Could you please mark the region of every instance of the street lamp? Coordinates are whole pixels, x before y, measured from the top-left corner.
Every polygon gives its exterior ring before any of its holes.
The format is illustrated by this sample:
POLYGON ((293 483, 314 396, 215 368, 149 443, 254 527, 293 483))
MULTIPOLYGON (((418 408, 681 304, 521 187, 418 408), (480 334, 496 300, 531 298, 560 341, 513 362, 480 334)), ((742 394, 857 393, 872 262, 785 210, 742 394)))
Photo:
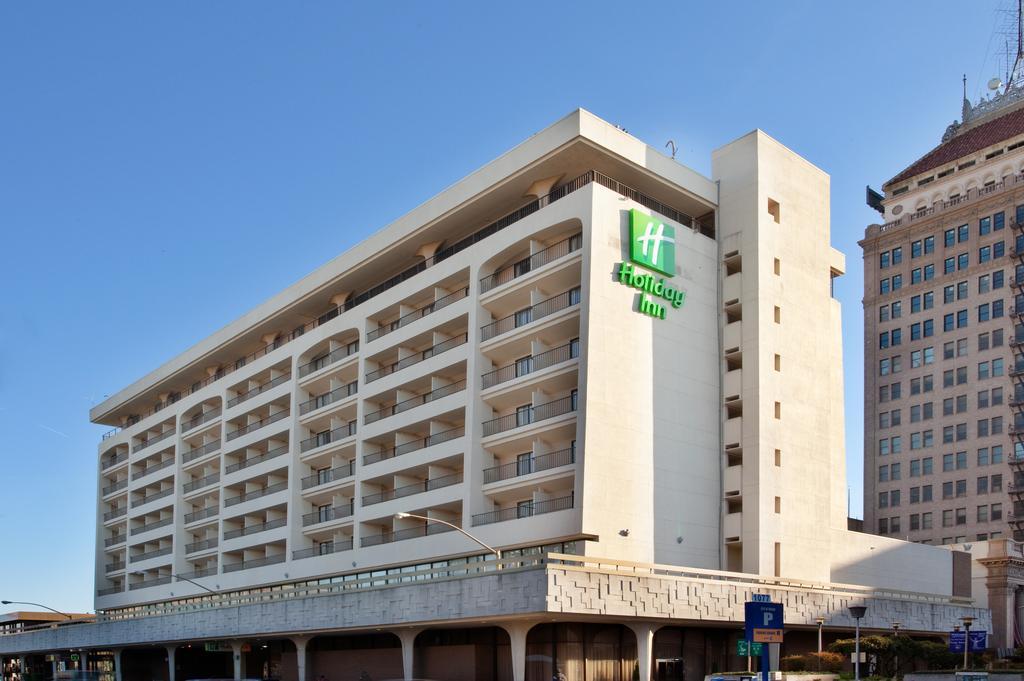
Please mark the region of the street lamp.
POLYGON ((471 534, 455 524, 437 518, 433 518, 404 512, 398 512, 393 515, 397 519, 404 519, 409 518, 438 523, 445 525, 459 532, 495 555, 496 560, 501 560, 501 551, 487 544, 475 536, 471 534))
POLYGON ((855 619, 855 659, 854 663, 855 669, 855 681, 860 681, 860 620, 865 616, 866 610, 866 606, 849 606, 850 615, 855 619))
MULTIPOLYGON (((822 637, 823 625, 826 620, 822 617, 817 617, 815 621, 816 621, 818 632, 817 647, 817 651, 820 656, 823 650, 823 642, 822 637)), ((819 663, 820 665, 820 658, 819 663)))
POLYGON ((896 638, 898 638, 901 622, 895 621, 892 625, 894 636, 894 665, 895 669, 894 674, 894 679, 898 680, 899 676, 899 666, 898 647, 896 647, 896 638))
POLYGON ((70 620, 74 619, 71 615, 42 604, 30 602, 24 602, 5 600, 0 600, 0 604, 7 605, 14 604, 29 605, 46 609, 63 616, 70 620))
POLYGON ((968 659, 970 644, 970 628, 975 618, 971 616, 965 616, 961 618, 965 631, 964 642, 964 656, 963 669, 966 673, 968 665, 968 659))
MULTIPOLYGON (((183 576, 172 573, 170 576, 179 580, 188 582, 199 587, 212 594, 219 595, 219 592, 211 589, 202 584, 183 576)), ((131 573, 132 575, 144 577, 146 573, 140 570, 136 570, 131 573)))

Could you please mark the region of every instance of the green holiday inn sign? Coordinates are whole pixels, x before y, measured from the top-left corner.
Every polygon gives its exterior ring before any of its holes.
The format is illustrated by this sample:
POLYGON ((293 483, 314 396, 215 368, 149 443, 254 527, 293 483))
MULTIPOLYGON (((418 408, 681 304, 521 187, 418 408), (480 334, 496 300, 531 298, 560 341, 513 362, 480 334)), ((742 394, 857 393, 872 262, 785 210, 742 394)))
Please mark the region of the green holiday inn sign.
POLYGON ((661 319, 665 319, 668 304, 675 308, 682 307, 686 293, 675 288, 663 278, 640 269, 641 267, 671 277, 675 276, 675 255, 676 251, 675 228, 633 208, 630 212, 630 233, 629 262, 619 263, 618 282, 640 291, 637 307, 637 312, 661 319))

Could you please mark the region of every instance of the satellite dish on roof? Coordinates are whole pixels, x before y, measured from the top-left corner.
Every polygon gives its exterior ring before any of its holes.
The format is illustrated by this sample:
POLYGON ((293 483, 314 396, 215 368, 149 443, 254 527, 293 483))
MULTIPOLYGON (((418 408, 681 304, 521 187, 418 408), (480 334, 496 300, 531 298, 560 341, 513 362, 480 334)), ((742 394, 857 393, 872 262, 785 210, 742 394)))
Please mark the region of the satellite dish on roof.
POLYGON ((987 84, 988 89, 992 91, 998 90, 1002 85, 1002 81, 997 77, 989 80, 987 84))

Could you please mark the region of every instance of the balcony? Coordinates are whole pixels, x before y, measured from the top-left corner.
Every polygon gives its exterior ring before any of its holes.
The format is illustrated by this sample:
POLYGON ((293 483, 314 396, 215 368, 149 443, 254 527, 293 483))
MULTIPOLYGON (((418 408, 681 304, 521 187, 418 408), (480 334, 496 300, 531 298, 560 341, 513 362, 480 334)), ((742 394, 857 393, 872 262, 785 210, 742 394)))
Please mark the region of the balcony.
POLYGON ((189 431, 203 424, 208 423, 219 417, 223 411, 218 407, 208 411, 198 414, 187 421, 183 421, 181 427, 182 433, 189 431))
POLYGON ((212 506, 210 507, 204 508, 194 512, 189 513, 184 516, 184 523, 188 524, 213 517, 218 515, 219 511, 219 506, 212 506))
POLYGON ((353 436, 357 433, 357 422, 354 420, 347 424, 338 428, 329 431, 325 431, 300 442, 300 452, 304 453, 353 436))
POLYGON ((289 451, 289 445, 286 444, 258 455, 233 464, 228 465, 225 470, 227 474, 233 473, 285 454, 289 451))
POLYGON ((368 547, 415 538, 435 535, 455 530, 451 527, 438 523, 431 523, 395 531, 385 532, 378 535, 371 535, 362 537, 360 543, 361 547, 368 547))
POLYGON ((125 569, 126 565, 125 561, 115 561, 105 565, 105 572, 109 573, 125 569))
POLYGON ((217 568, 215 564, 213 567, 205 568, 179 574, 178 576, 181 580, 185 578, 192 579, 196 579, 217 574, 217 568))
POLYGON ((201 446, 182 453, 182 463, 188 463, 205 455, 218 450, 221 445, 221 441, 218 439, 207 443, 201 446))
POLYGON ((291 374, 284 374, 262 384, 230 399, 227 403, 227 407, 231 408, 276 387, 285 383, 291 379, 291 374))
POLYGON ((534 356, 528 357, 484 374, 482 378, 482 389, 487 389, 495 386, 542 370, 579 357, 579 339, 574 339, 569 343, 534 356))
POLYGON ((145 467, 132 476, 132 480, 137 480, 146 476, 154 472, 168 468, 174 464, 174 460, 173 457, 145 467))
POLYGON ((484 470, 484 483, 491 483, 515 478, 564 466, 575 464, 575 447, 561 450, 536 456, 489 468, 484 470))
POLYGON ((348 462, 348 464, 331 469, 327 469, 319 471, 302 479, 301 484, 302 491, 349 477, 354 474, 354 461, 348 462))
POLYGON ((317 556, 328 555, 339 552, 351 550, 354 542, 350 539, 345 541, 333 541, 323 542, 314 547, 293 551, 293 560, 297 560, 317 556))
POLYGON ((525 275, 536 269, 579 250, 582 246, 582 234, 576 234, 562 241, 556 243, 528 257, 501 269, 492 274, 480 280, 480 290, 482 294, 525 275))
POLYGON ((175 492, 172 486, 167 488, 138 498, 131 503, 132 509, 143 505, 170 496, 175 492))
POLYGON ((236 529, 228 530, 224 532, 224 540, 227 540, 259 533, 286 526, 287 522, 287 518, 283 517, 257 524, 251 525, 236 529))
POLYGON ((299 412, 301 416, 317 410, 357 394, 358 390, 358 381, 352 381, 352 382, 322 395, 317 396, 299 405, 299 412))
POLYGON ((224 503, 225 507, 236 505, 241 503, 286 490, 288 486, 287 480, 272 485, 236 496, 225 499, 224 503))
POLYGON ((381 367, 366 374, 365 382, 369 383, 416 364, 466 343, 468 339, 468 333, 462 333, 435 345, 420 352, 417 352, 398 361, 381 367))
POLYGON ((215 472, 197 480, 187 483, 183 487, 183 493, 188 494, 213 484, 219 481, 220 477, 219 473, 215 472))
POLYGON ((464 480, 462 472, 456 473, 425 481, 404 486, 374 494, 362 496, 362 506, 368 506, 421 493, 459 484, 464 480))
POLYGON ((365 465, 399 456, 458 438, 464 436, 465 432, 464 425, 434 434, 415 440, 378 452, 372 452, 365 455, 363 461, 365 465))
POLYGON ((358 352, 359 348, 359 342, 355 341, 319 357, 315 358, 308 363, 299 367, 299 379, 304 377, 342 360, 358 352))
POLYGON ((132 453, 135 453, 154 444, 165 440, 175 435, 175 429, 171 428, 160 434, 145 440, 140 440, 137 444, 132 447, 132 453))
POLYGON ((126 541, 126 534, 118 534, 113 536, 109 537, 104 540, 104 544, 105 548, 109 548, 122 543, 126 541))
POLYGON ((114 585, 116 586, 107 587, 97 590, 97 596, 105 596, 112 595, 118 593, 122 593, 124 589, 123 585, 114 585))
POLYGON ((104 513, 103 518, 105 522, 109 521, 113 519, 121 517, 126 515, 127 511, 127 507, 120 507, 109 511, 104 513))
POLYGON ((102 489, 102 495, 106 496, 115 492, 120 491, 126 489, 129 481, 125 479, 120 481, 115 482, 107 486, 102 489))
POLYGON ((129 585, 129 590, 134 590, 156 586, 169 584, 173 578, 170 575, 141 581, 129 585))
POLYGON ((529 503, 510 508, 479 514, 472 515, 472 523, 474 527, 512 520, 526 518, 544 514, 573 508, 573 495, 564 497, 529 503))
POLYGON ((157 549, 131 556, 131 562, 134 563, 141 562, 145 560, 172 554, 173 546, 166 546, 157 549))
POLYGON ((567 309, 580 303, 580 288, 576 287, 513 314, 481 327, 481 342, 488 341, 512 330, 529 324, 563 310, 567 309))
POLYGON ((442 386, 424 394, 398 402, 394 405, 364 415, 364 425, 368 425, 387 417, 398 414, 413 408, 459 392, 465 389, 467 382, 463 379, 447 385, 442 386))
POLYGON ((230 441, 246 434, 254 432, 259 429, 288 417, 290 413, 288 409, 281 410, 250 423, 226 434, 226 440, 230 441))
POLYGON ((302 516, 302 526, 306 527, 327 522, 349 518, 353 515, 354 509, 354 503, 351 502, 346 505, 322 508, 302 516))
POLYGON ((101 463, 101 468, 105 470, 124 462, 127 461, 129 455, 127 451, 126 451, 107 459, 101 463))
POLYGON ((243 570, 272 565, 284 562, 286 558, 286 554, 282 553, 277 555, 269 556, 233 563, 223 565, 223 572, 228 573, 243 570))
POLYGON ((523 408, 514 413, 483 422, 483 436, 487 437, 577 411, 577 393, 571 395, 540 405, 523 408))
POLYGON ((185 554, 191 554, 218 547, 218 539, 215 537, 214 537, 186 544, 185 549, 185 554))
POLYGON ((396 320, 372 330, 367 333, 367 341, 372 341, 442 309, 468 296, 469 288, 465 287, 400 317, 396 320))
POLYGON ((172 516, 135 527, 130 530, 130 534, 133 536, 147 532, 156 529, 170 525, 174 522, 172 516))

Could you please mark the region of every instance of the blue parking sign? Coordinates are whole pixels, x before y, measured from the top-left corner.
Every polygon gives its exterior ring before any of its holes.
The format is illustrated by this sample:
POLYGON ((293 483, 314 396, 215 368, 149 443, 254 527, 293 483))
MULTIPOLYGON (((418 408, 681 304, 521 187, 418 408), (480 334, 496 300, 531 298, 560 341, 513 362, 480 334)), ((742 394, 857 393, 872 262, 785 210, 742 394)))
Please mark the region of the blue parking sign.
POLYGON ((745 624, 746 640, 754 642, 771 643, 782 643, 783 625, 783 605, 779 603, 752 602, 745 602, 745 624))

